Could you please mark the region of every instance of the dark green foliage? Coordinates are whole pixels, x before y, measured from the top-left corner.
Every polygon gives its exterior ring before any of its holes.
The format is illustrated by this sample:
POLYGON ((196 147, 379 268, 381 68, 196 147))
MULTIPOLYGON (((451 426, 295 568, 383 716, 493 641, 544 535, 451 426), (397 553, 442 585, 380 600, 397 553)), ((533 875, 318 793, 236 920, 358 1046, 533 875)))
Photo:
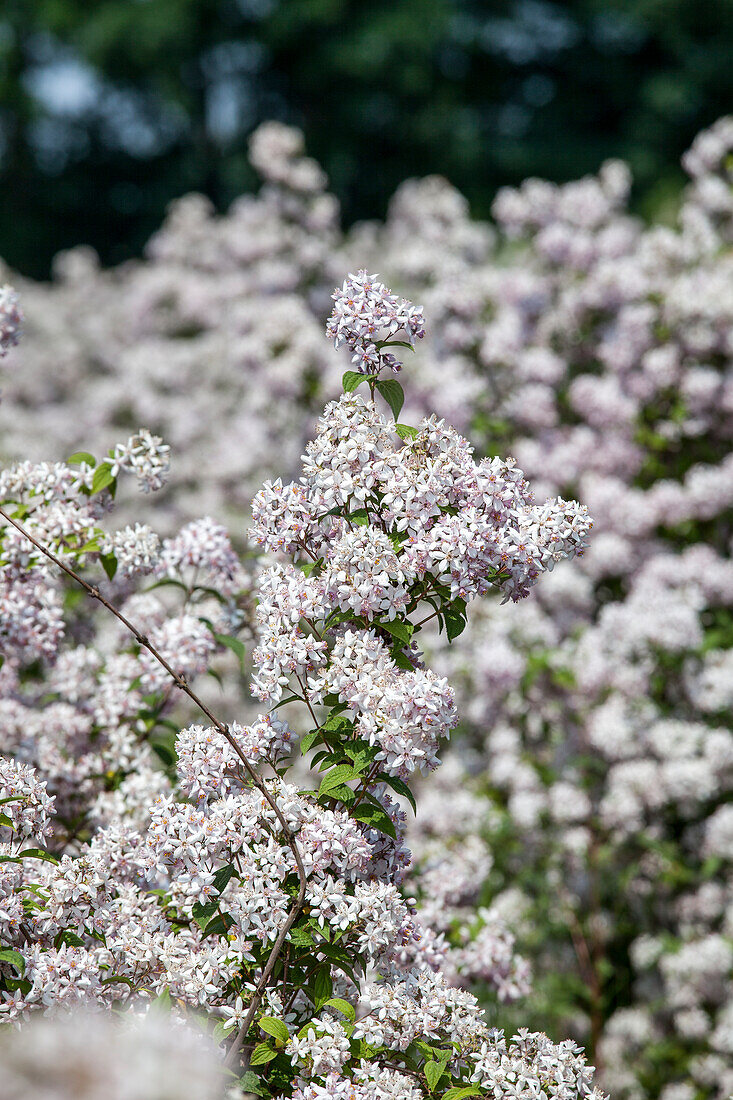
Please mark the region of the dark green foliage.
POLYGON ((276 118, 304 127, 310 153, 322 162, 343 205, 345 220, 382 214, 395 187, 407 176, 441 172, 467 195, 477 215, 485 216, 496 187, 535 174, 560 181, 595 169, 606 156, 628 158, 638 179, 641 209, 664 206, 680 186, 679 156, 697 131, 731 108, 733 101, 733 0, 408 0, 361 3, 348 0, 5 0, 0 11, 0 252, 11 264, 33 276, 45 275, 56 250, 83 241, 93 244, 107 263, 138 253, 171 199, 194 189, 208 194, 220 208, 256 183, 246 158, 246 136, 263 119, 276 118), (63 84, 48 85, 49 72, 69 64, 63 84))

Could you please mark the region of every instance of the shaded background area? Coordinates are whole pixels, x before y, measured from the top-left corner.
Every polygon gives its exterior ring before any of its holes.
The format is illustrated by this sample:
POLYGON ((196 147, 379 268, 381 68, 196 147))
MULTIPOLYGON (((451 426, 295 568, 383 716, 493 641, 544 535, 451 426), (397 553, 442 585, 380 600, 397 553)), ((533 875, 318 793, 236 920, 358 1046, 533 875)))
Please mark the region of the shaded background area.
POLYGON ((563 181, 593 170, 609 155, 629 160, 636 180, 636 209, 657 214, 673 201, 682 181, 678 159, 697 131, 733 108, 733 0, 289 0, 5 0, 0 11, 0 255, 26 275, 46 277, 54 252, 81 241, 93 244, 107 264, 138 254, 172 198, 191 190, 205 191, 221 209, 256 183, 246 160, 246 137, 261 120, 276 118, 304 128, 309 152, 326 167, 346 221, 382 215, 395 186, 408 176, 439 172, 466 194, 476 215, 485 215, 497 186, 535 175, 563 181))

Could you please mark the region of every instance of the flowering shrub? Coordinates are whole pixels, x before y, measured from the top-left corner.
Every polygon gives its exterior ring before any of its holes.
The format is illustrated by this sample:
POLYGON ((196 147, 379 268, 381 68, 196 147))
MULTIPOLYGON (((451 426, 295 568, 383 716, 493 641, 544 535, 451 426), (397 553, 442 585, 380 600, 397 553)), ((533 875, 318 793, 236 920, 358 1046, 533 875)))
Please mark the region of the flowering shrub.
POLYGON ((644 229, 622 213, 624 177, 616 165, 593 180, 558 188, 532 181, 497 198, 496 215, 505 234, 523 241, 522 264, 534 300, 500 302, 478 355, 490 365, 499 394, 493 427, 543 491, 582 495, 597 521, 591 548, 571 577, 561 565, 536 599, 510 618, 486 603, 454 653, 438 663, 470 701, 465 713, 479 757, 470 763, 493 807, 486 826, 495 859, 483 898, 511 917, 521 945, 534 956, 536 1011, 588 1040, 605 1086, 617 1097, 727 1098, 733 1086, 731 1059, 733 875, 726 829, 733 772, 733 744, 726 670, 731 668, 733 573, 730 558, 732 396, 729 295, 731 211, 729 164, 733 126, 726 120, 698 139, 684 162, 694 178, 677 227, 644 229))
MULTIPOLYGON (((423 306, 431 322, 411 372, 403 418, 413 424, 436 408, 483 454, 513 454, 539 494, 585 500, 597 521, 589 551, 567 568, 560 562, 528 601, 499 608, 493 599, 474 601, 471 624, 448 650, 426 627, 420 638, 432 668, 455 688, 462 724, 442 768, 419 781, 420 816, 406 825, 413 862, 404 882, 446 973, 487 1001, 527 991, 527 956, 534 969, 530 1004, 517 1008, 517 1020, 587 1043, 603 1084, 620 1100, 726 1100, 731 1091, 733 857, 731 843, 731 358, 731 120, 723 120, 697 139, 684 161, 692 180, 675 224, 644 226, 627 213, 629 172, 615 161, 594 176, 559 188, 535 179, 497 196, 494 226, 472 222, 464 199, 442 179, 406 181, 392 200, 386 220, 339 231, 336 204, 296 133, 273 123, 255 134, 251 155, 266 184, 220 218, 196 195, 177 202, 142 262, 104 273, 85 249, 60 256, 52 285, 20 284, 27 316, 23 358, 12 349, 4 361, 0 443, 8 457, 61 458, 74 446, 104 447, 144 422, 173 446, 168 486, 131 506, 120 494, 121 527, 143 521, 171 538, 203 513, 237 524, 265 479, 295 477, 317 410, 337 393, 339 374, 371 334, 361 326, 337 356, 327 354, 322 332, 341 273, 364 262, 423 306)), ((341 589, 334 559, 319 572, 344 616, 367 608, 381 619, 408 586, 407 561, 370 529, 355 525, 362 589, 341 589), (385 580, 370 563, 384 547, 385 580)), ((246 579, 216 633, 249 639, 251 584, 246 579)), ((64 654, 56 686, 75 683, 84 659, 116 704, 115 676, 98 657, 70 659, 64 654)), ((112 640, 75 604, 69 639, 107 653, 112 640)), ((243 701, 232 688, 235 655, 215 641, 210 658, 229 672, 222 707, 243 723, 243 701)), ((157 602, 183 590, 171 586, 134 598, 130 584, 124 591, 159 628, 170 613, 157 602)), ((308 523, 307 495, 296 486, 283 497, 289 533, 308 523)), ((84 783, 105 805, 121 801, 100 767, 84 783)), ((139 783, 141 814, 149 797, 131 769, 123 778, 128 805, 139 783)), ((41 725, 33 705, 22 714, 27 729, 41 725)), ((175 712, 180 725, 200 724, 200 715, 175 712)), ((44 615, 61 626, 43 589, 44 615)), ((262 686, 280 674, 273 655, 262 686)), ((291 706, 288 727, 305 733, 291 706)), ((45 700, 46 672, 33 688, 45 700)), ((273 550, 294 552, 292 537, 273 550)))
MULTIPOLYGON (((497 916, 487 914, 478 935, 453 953, 447 936, 426 926, 400 887, 410 861, 403 835, 413 776, 437 768, 439 748, 458 721, 449 683, 426 667, 416 641, 425 624, 435 620, 450 640, 464 631, 468 602, 494 588, 519 601, 549 567, 582 551, 590 524, 585 507, 559 498, 536 505, 519 468, 495 458, 475 462, 469 442, 433 415, 414 427, 398 422, 403 388, 380 372, 394 366, 395 335, 422 332, 421 314, 362 271, 338 292, 329 334, 355 349, 368 331, 368 360, 344 375, 345 393, 325 407, 296 484, 267 483, 254 500, 252 538, 268 555, 257 574, 253 694, 271 709, 246 725, 219 720, 190 685, 222 647, 242 652, 235 628, 246 579, 224 531, 211 519, 191 523, 163 543, 143 524, 108 535, 100 522, 112 503, 121 473, 132 472, 143 491, 161 489, 169 464, 168 447, 143 428, 99 463, 86 451, 56 465, 24 463, 5 471, 0 489, 2 576, 10 597, 4 622, 3 711, 0 1014, 15 1024, 76 1007, 139 1011, 162 1001, 179 1018, 210 1026, 240 1087, 263 1096, 383 1098, 502 1096, 508 1086, 550 1090, 559 1098, 601 1097, 578 1047, 523 1030, 509 1042, 484 1022, 476 997, 450 980, 480 968, 505 1001, 526 986, 526 972, 497 916), (121 626, 105 655, 92 645, 62 646, 65 623, 59 570, 83 587, 121 626), (172 693, 177 688, 211 723, 192 724, 166 740, 172 693), (96 558, 128 597, 120 612, 83 573, 96 558), (126 587, 150 573, 180 596, 180 607, 165 606, 149 589, 134 595, 126 587), (303 790, 289 774, 296 744, 318 786, 303 790), (285 705, 304 708, 304 735, 274 713, 285 705), (34 662, 46 672, 42 692, 34 698, 34 662), (377 397, 385 398, 393 417, 379 411, 377 397)), ((68 629, 90 630, 82 612, 68 629)))

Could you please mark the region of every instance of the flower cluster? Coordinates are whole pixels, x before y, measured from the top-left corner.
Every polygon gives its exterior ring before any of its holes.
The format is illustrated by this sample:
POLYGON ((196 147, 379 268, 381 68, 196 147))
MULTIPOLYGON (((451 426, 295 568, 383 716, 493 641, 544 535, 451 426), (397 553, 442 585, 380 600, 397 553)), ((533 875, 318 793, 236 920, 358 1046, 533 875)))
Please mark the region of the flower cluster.
MULTIPOLYGON (((730 833, 730 553, 733 277, 730 169, 731 121, 724 119, 698 137, 683 162, 692 179, 675 223, 642 225, 627 210, 630 172, 616 161, 571 186, 532 181, 498 194, 491 225, 470 220, 466 200, 440 178, 407 181, 395 194, 385 220, 339 231, 336 204, 297 133, 274 123, 256 132, 250 154, 266 185, 219 217, 200 196, 179 200, 141 263, 104 273, 86 249, 60 256, 52 285, 24 283, 24 309, 34 317, 21 371, 10 372, 0 416, 5 451, 35 462, 126 436, 130 423, 154 423, 177 455, 156 520, 120 500, 123 522, 143 521, 171 536, 198 515, 238 518, 262 484, 252 526, 263 551, 298 556, 299 564, 269 563, 259 579, 261 661, 254 673, 266 698, 287 698, 296 672, 312 693, 331 667, 332 641, 318 638, 327 599, 345 602, 336 613, 366 647, 391 645, 383 624, 400 625, 399 602, 424 561, 457 600, 482 583, 489 507, 476 527, 460 516, 463 503, 437 505, 427 532, 422 517, 452 489, 452 453, 376 470, 360 455, 383 456, 380 421, 340 404, 341 445, 322 435, 306 455, 308 486, 295 480, 316 413, 336 392, 351 350, 329 355, 322 332, 342 270, 364 266, 428 310, 431 322, 412 371, 403 418, 417 424, 437 408, 459 432, 482 455, 513 454, 540 498, 582 498, 596 519, 592 544, 570 568, 554 560, 555 536, 574 538, 573 512, 553 504, 549 531, 518 480, 508 495, 508 511, 528 517, 507 552, 520 588, 538 562, 547 566, 533 599, 500 609, 489 600, 474 602, 473 623, 447 651, 441 637, 421 636, 437 678, 450 680, 456 699, 442 708, 441 738, 457 703, 463 722, 449 759, 420 789, 421 814, 408 839, 415 861, 387 833, 372 834, 373 865, 404 881, 418 902, 422 957, 480 991, 527 987, 522 967, 506 961, 498 913, 533 962, 534 1010, 555 1014, 554 1034, 574 1034, 603 1065, 601 1078, 620 1100, 726 1100, 733 976, 721 952, 716 980, 708 964, 730 932, 733 879, 730 833), (362 549, 357 589, 330 568, 329 553, 347 532, 333 508, 361 511, 347 530, 362 549), (390 535, 406 533, 389 552, 368 503, 374 493, 390 535), (453 554, 452 538, 474 556, 476 569, 453 554), (308 576, 305 543, 322 563, 308 576), (408 557, 412 537, 420 538, 420 556, 408 557), (710 995, 695 978, 696 959, 710 995)), ((140 737, 119 736, 116 723, 135 723, 140 697, 134 654, 120 652, 94 672, 88 619, 72 629, 52 681, 75 718, 38 690, 18 715, 16 667, 2 669, 4 735, 38 770, 63 813, 75 800, 93 800, 95 821, 140 821, 168 778, 134 759, 140 737), (125 765, 109 779, 79 730, 80 711, 101 716, 106 766, 108 725, 125 765)), ((28 661, 53 658, 63 640, 62 597, 39 563, 22 587, 3 573, 1 645, 28 661)), ((358 686, 344 681, 343 716, 372 723, 370 747, 393 782, 420 769, 389 773, 386 755, 429 753, 435 743, 421 711, 413 738, 395 745, 387 715, 362 715, 358 686)), ((131 617, 147 629, 164 624, 175 587, 133 598, 131 617)), ((415 1079, 382 1068, 379 1087, 409 1097, 415 1079)), ((310 825, 311 849, 335 843, 333 819, 310 825)), ((243 726, 257 721, 229 686, 224 704, 243 726)), ((419 670, 408 641, 390 659, 400 673, 419 670)), ((373 1087, 355 1071, 330 1086, 335 1093, 373 1087)), ((196 567, 176 567, 168 578, 188 586, 196 567)), ((380 789, 378 797, 402 831, 401 813, 380 789)), ((497 458, 503 490, 517 467, 497 458)), ((94 474, 81 464, 74 471, 90 489, 94 474)), ((395 671, 383 660, 378 673, 392 686, 395 671)), ((380 338, 410 342, 408 333, 381 331, 380 338)), ((29 550, 18 545, 16 576, 29 550)), ((44 492, 56 493, 50 469, 44 492)))
POLYGON ((133 526, 128 526, 108 536, 101 544, 102 552, 115 558, 121 576, 131 576, 150 573, 155 569, 159 559, 160 541, 156 533, 146 524, 137 523, 133 526))
MULTIPOLYGON (((434 417, 402 433, 377 409, 374 390, 368 401, 351 391, 328 405, 303 461, 302 490, 266 486, 257 502, 255 536, 281 558, 260 563, 253 692, 274 706, 247 723, 217 719, 190 686, 222 650, 242 645, 225 627, 236 618, 245 575, 223 528, 210 519, 190 523, 159 548, 150 529, 141 525, 108 536, 102 524, 121 470, 135 472, 144 490, 160 483, 168 450, 144 430, 98 465, 90 454, 73 456, 79 466, 11 468, 3 483, 5 568, 52 583, 54 554, 117 619, 106 631, 71 600, 70 638, 95 638, 95 645, 57 643, 41 666, 41 686, 24 650, 15 651, 2 669, 2 843, 10 858, 0 861, 0 1017, 33 1035, 34 1017, 93 1007, 101 1016, 124 1012, 151 1017, 165 1004, 176 1020, 209 1029, 241 1076, 235 1095, 251 1086, 273 1098, 343 1094, 343 1085, 364 1100, 469 1089, 477 1079, 498 1093, 508 1076, 503 1062, 490 1063, 490 1051, 502 1042, 488 1027, 465 975, 477 971, 504 1002, 526 991, 526 970, 498 913, 482 913, 478 929, 454 913, 458 945, 401 888, 410 860, 404 836, 412 773, 437 768, 440 745, 457 723, 456 706, 447 680, 428 669, 416 642, 429 619, 454 639, 466 625, 467 601, 493 588, 519 600, 558 557, 572 558, 583 545, 590 522, 581 506, 553 500, 538 508, 514 463, 475 463, 467 441, 434 417), (125 604, 119 613, 83 575, 99 561, 125 604), (207 714, 210 726, 174 721, 175 688, 207 714), (170 599, 133 588, 136 575, 154 568, 170 599), (306 759, 316 790, 294 783, 296 746, 306 759), (447 523, 456 536, 448 566, 436 547, 447 523), (280 702, 301 714, 291 725, 273 712, 280 702), (476 529, 493 543, 490 554, 479 550, 476 529)), ((544 1074, 562 1100, 603 1100, 576 1051, 520 1036, 530 1084, 544 1074)), ((167 1096, 151 1056, 140 1095, 167 1096)), ((8 1072, 20 1096, 26 1074, 22 1045, 8 1072)), ((206 1064, 191 1086, 205 1095, 211 1081, 206 1064)), ((50 1050, 63 1030, 37 1033, 50 1050)), ((63 1089, 68 1059, 62 1057, 58 1080, 63 1089)))
POLYGON ((158 437, 153 435, 145 428, 141 428, 135 435, 130 437, 124 444, 117 444, 112 453, 112 476, 116 476, 120 470, 134 473, 141 489, 146 492, 158 490, 165 484, 170 464, 169 455, 170 447, 158 437))
POLYGON ((208 516, 185 525, 175 537, 164 541, 158 565, 158 572, 160 576, 182 580, 187 585, 213 588, 224 595, 234 595, 244 587, 245 576, 238 558, 233 549, 226 528, 208 516))
POLYGON ((344 344, 350 349, 353 363, 362 374, 377 375, 383 367, 390 367, 396 374, 402 365, 391 351, 384 351, 384 347, 390 347, 403 341, 393 339, 398 335, 406 338, 410 346, 425 335, 422 307, 415 307, 412 303, 393 294, 377 277, 362 270, 356 275, 350 275, 341 287, 332 294, 335 304, 327 325, 327 334, 333 341, 336 348, 344 344))

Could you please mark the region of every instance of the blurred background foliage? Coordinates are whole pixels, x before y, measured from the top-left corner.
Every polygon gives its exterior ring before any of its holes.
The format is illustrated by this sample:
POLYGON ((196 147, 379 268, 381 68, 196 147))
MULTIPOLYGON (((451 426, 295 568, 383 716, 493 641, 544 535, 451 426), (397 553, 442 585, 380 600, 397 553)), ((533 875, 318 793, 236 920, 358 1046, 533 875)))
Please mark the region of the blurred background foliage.
POLYGON ((381 215, 396 185, 407 176, 441 172, 468 196, 476 216, 485 216, 496 187, 534 174, 561 181, 595 169, 608 155, 626 158, 635 172, 637 210, 658 213, 673 202, 682 181, 678 158, 697 131, 733 108, 733 0, 188 0, 3 0, 0 10, 0 254, 26 274, 44 276, 57 249, 81 242, 93 243, 107 264, 138 253, 172 198, 191 190, 205 191, 221 209, 256 182, 246 160, 246 137, 261 120, 276 118, 304 128, 309 152, 325 165, 347 221, 381 215))

